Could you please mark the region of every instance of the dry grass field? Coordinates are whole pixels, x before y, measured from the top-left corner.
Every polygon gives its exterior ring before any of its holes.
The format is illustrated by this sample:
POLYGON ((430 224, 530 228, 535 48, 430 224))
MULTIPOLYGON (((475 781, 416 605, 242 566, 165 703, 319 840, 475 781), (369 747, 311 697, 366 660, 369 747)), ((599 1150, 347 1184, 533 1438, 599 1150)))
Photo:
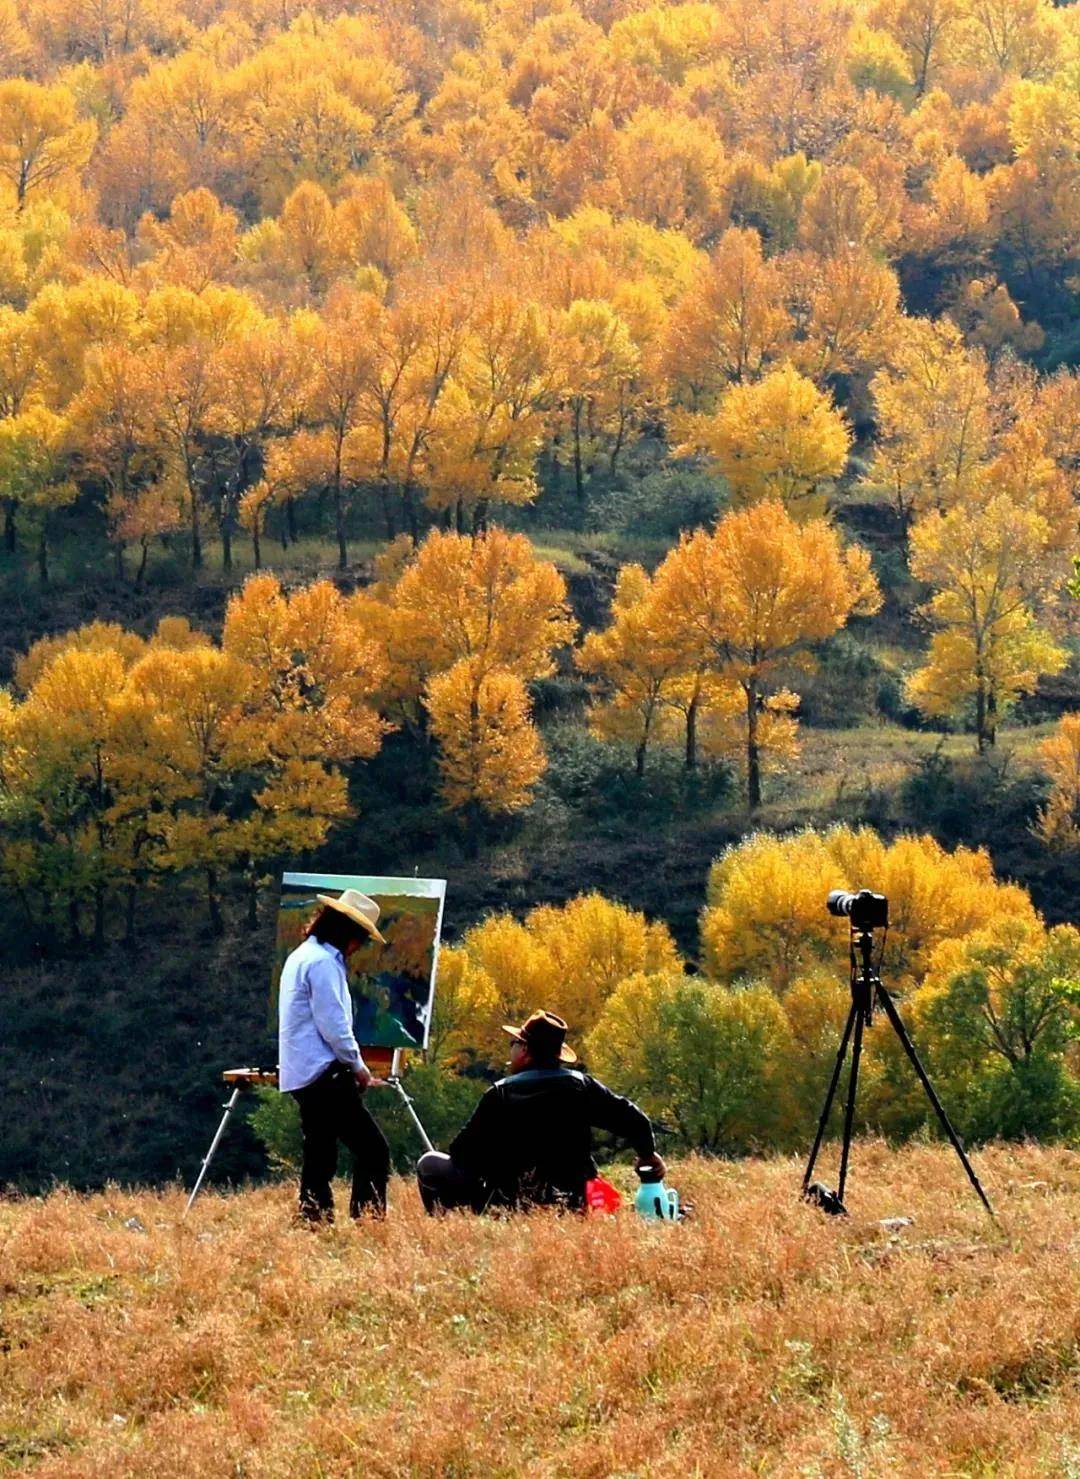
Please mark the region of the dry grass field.
POLYGON ((856 1146, 848 1221, 831 1221, 794 1200, 800 1171, 794 1161, 680 1163, 670 1178, 698 1207, 694 1222, 651 1228, 626 1210, 615 1219, 426 1220, 411 1186, 397 1182, 386 1223, 313 1232, 290 1225, 291 1187, 202 1198, 184 1225, 181 1191, 49 1196, 0 1204, 0 1469, 45 1479, 196 1479, 200 1476, 714 1476, 1080 1476, 1080 1160, 1064 1149, 990 1148, 977 1159, 1000 1216, 991 1224, 948 1151, 918 1146, 895 1155, 877 1143, 856 1146), (896 1214, 915 1218, 900 1232, 879 1224, 896 1214))

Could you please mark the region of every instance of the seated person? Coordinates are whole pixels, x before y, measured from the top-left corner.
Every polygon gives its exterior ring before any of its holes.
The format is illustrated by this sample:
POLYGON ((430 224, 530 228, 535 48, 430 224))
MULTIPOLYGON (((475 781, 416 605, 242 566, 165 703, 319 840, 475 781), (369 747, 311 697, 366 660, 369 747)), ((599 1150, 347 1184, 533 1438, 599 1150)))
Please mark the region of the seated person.
POLYGON ((597 1174, 591 1151, 591 1127, 606 1130, 629 1141, 641 1164, 663 1175, 666 1167, 656 1150, 650 1120, 634 1103, 613 1093, 593 1077, 570 1067, 578 1059, 565 1042, 567 1022, 550 1012, 537 1011, 520 1027, 503 1027, 512 1039, 508 1076, 490 1087, 446 1153, 428 1151, 416 1166, 421 1196, 428 1213, 463 1207, 479 1212, 491 1207, 519 1208, 546 1204, 584 1211, 586 1181, 597 1174))

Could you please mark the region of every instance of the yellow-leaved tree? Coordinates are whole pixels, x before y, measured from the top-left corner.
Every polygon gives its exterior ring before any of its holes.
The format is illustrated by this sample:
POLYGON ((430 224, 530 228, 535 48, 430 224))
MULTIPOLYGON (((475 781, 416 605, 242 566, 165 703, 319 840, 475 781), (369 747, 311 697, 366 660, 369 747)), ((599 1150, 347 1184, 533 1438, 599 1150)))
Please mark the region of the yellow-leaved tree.
POLYGON ((1063 714, 1054 733, 1039 745, 1037 753, 1041 768, 1051 780, 1050 795, 1040 812, 1037 825, 1038 833, 1050 848, 1057 850, 1074 849, 1080 845, 1080 712, 1063 714))
POLYGON ((805 520, 823 513, 826 494, 845 467, 852 434, 830 397, 788 363, 754 382, 732 385, 723 395, 715 414, 683 418, 679 426, 686 444, 707 451, 730 486, 736 506, 777 499, 792 516, 805 520))
POLYGON ((672 315, 665 350, 666 371, 676 398, 694 410, 706 409, 726 384, 750 382, 781 356, 791 337, 792 325, 784 304, 784 276, 776 264, 765 259, 757 231, 732 227, 723 234, 707 261, 698 265, 691 283, 672 315))
POLYGON ((474 538, 434 530, 415 552, 405 540, 389 547, 380 566, 386 577, 353 598, 352 609, 358 623, 382 644, 389 671, 380 688, 383 705, 396 721, 423 727, 422 697, 429 679, 464 659, 476 659, 483 675, 501 667, 526 682, 552 674, 554 650, 570 642, 577 627, 566 605, 566 583, 551 562, 538 559, 528 537, 493 528, 474 538))
POLYGON ((286 597, 272 577, 255 577, 228 605, 221 648, 180 618, 164 618, 149 641, 106 622, 38 642, 16 666, 17 693, 3 698, 0 728, 0 794, 5 828, 4 875, 15 888, 36 891, 53 917, 66 913, 73 936, 85 903, 93 905, 95 937, 104 938, 106 902, 118 892, 127 897, 130 933, 136 893, 169 872, 201 877, 212 922, 221 928, 220 885, 223 873, 242 871, 253 909, 259 863, 316 846, 348 808, 345 776, 334 764, 375 754, 386 728, 370 702, 381 676, 379 651, 355 626, 340 594, 325 581, 286 597))
POLYGON ((575 655, 576 666, 593 679, 595 697, 589 711, 589 728, 600 738, 628 742, 634 746, 636 773, 643 776, 648 746, 667 718, 665 701, 683 667, 684 655, 677 641, 658 619, 649 576, 641 566, 633 564, 620 568, 612 606, 612 624, 604 630, 589 632, 575 655))
POLYGON ((519 675, 504 668, 485 668, 480 656, 461 660, 429 680, 424 694, 432 731, 440 747, 439 763, 443 797, 449 809, 465 813, 470 851, 476 851, 480 816, 515 813, 527 805, 547 764, 540 738, 531 721, 530 703, 525 685, 519 675))
POLYGON ((522 922, 505 913, 492 915, 466 932, 455 952, 450 975, 455 998, 451 1008, 456 1020, 452 1039, 459 1053, 469 1049, 493 1065, 503 1063, 508 1045, 500 1025, 517 1023, 539 1007, 564 1015, 578 1044, 595 1025, 609 999, 625 980, 681 974, 682 963, 666 925, 597 893, 584 894, 561 906, 543 905, 531 911, 522 922))
POLYGON ((683 645, 690 671, 703 661, 742 690, 745 716, 744 743, 748 802, 752 811, 760 805, 763 752, 790 750, 794 732, 787 713, 792 699, 785 689, 776 692, 774 674, 798 663, 809 664, 808 646, 835 634, 853 614, 870 614, 879 607, 880 597, 867 550, 855 546, 843 547, 835 530, 822 519, 799 525, 781 504, 769 500, 725 516, 712 533, 702 530, 684 537, 656 571, 654 600, 666 632, 683 645))
POLYGON ((900 324, 890 365, 877 373, 871 382, 878 432, 865 484, 890 498, 906 533, 914 516, 933 509, 947 509, 973 490, 990 445, 990 393, 984 354, 966 347, 961 332, 948 320, 913 319, 900 324))
POLYGON ((45 85, 20 77, 9 77, 0 82, 0 176, 11 188, 17 210, 21 212, 30 196, 80 171, 89 159, 97 136, 97 127, 92 120, 79 118, 74 93, 63 84, 45 85))
POLYGON ((996 881, 988 854, 963 848, 950 853, 931 837, 905 836, 888 845, 872 829, 841 826, 823 832, 810 829, 784 837, 760 832, 729 848, 711 867, 701 927, 703 956, 710 976, 722 982, 764 980, 782 995, 799 978, 829 965, 844 971, 847 922, 828 915, 824 901, 832 888, 871 888, 889 898, 889 970, 892 983, 902 989, 919 983, 929 968, 932 953, 943 940, 962 938, 1004 916, 1034 922, 1035 912, 1025 889, 996 881))
POLYGON ((998 719, 1021 694, 1035 691, 1040 675, 1062 671, 1068 655, 1038 619, 1069 574, 1069 562, 1053 524, 1034 508, 1018 505, 1007 491, 961 502, 946 512, 930 512, 915 525, 911 537, 911 573, 934 589, 921 611, 933 630, 927 663, 907 681, 908 698, 929 716, 959 716, 973 706, 977 747, 980 753, 994 744, 998 719))

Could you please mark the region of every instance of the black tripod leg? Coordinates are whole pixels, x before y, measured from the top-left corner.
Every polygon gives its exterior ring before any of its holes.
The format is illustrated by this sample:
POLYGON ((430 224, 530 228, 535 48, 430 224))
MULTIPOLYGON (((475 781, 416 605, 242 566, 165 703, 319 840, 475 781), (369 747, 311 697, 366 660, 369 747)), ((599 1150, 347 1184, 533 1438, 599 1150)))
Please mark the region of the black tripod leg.
POLYGON ((803 1181, 803 1193, 808 1188, 825 1131, 839 1081, 846 1052, 856 1016, 856 1007, 853 1003, 849 1013, 836 1058, 833 1071, 803 1181))
POLYGON ((850 1151, 864 1023, 864 1016, 857 1006, 853 1006, 855 1023, 852 1059, 845 1114, 843 1141, 837 1192, 837 1198, 842 1205, 843 1201, 850 1151))
POLYGON ((923 1067, 894 1002, 885 988, 878 983, 878 996, 882 1006, 919 1078, 928 1097, 979 1198, 990 1215, 995 1215, 992 1207, 968 1158, 963 1146, 950 1121, 923 1067))

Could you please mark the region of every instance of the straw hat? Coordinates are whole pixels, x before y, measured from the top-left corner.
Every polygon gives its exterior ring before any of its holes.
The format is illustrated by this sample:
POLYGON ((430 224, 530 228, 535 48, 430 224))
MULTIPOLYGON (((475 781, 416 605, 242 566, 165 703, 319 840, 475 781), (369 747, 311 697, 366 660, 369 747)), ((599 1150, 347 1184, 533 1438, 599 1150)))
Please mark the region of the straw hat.
POLYGON ((501 1029, 515 1040, 523 1043, 533 1054, 542 1059, 556 1058, 563 1063, 575 1063, 578 1056, 564 1043, 568 1028, 565 1020, 550 1012, 541 1010, 535 1012, 520 1026, 504 1025, 501 1029))
POLYGON ((316 896, 319 902, 345 915, 360 926, 371 936, 384 946, 386 941, 376 926, 380 913, 380 907, 372 898, 354 889, 346 889, 337 898, 320 894, 316 896))

